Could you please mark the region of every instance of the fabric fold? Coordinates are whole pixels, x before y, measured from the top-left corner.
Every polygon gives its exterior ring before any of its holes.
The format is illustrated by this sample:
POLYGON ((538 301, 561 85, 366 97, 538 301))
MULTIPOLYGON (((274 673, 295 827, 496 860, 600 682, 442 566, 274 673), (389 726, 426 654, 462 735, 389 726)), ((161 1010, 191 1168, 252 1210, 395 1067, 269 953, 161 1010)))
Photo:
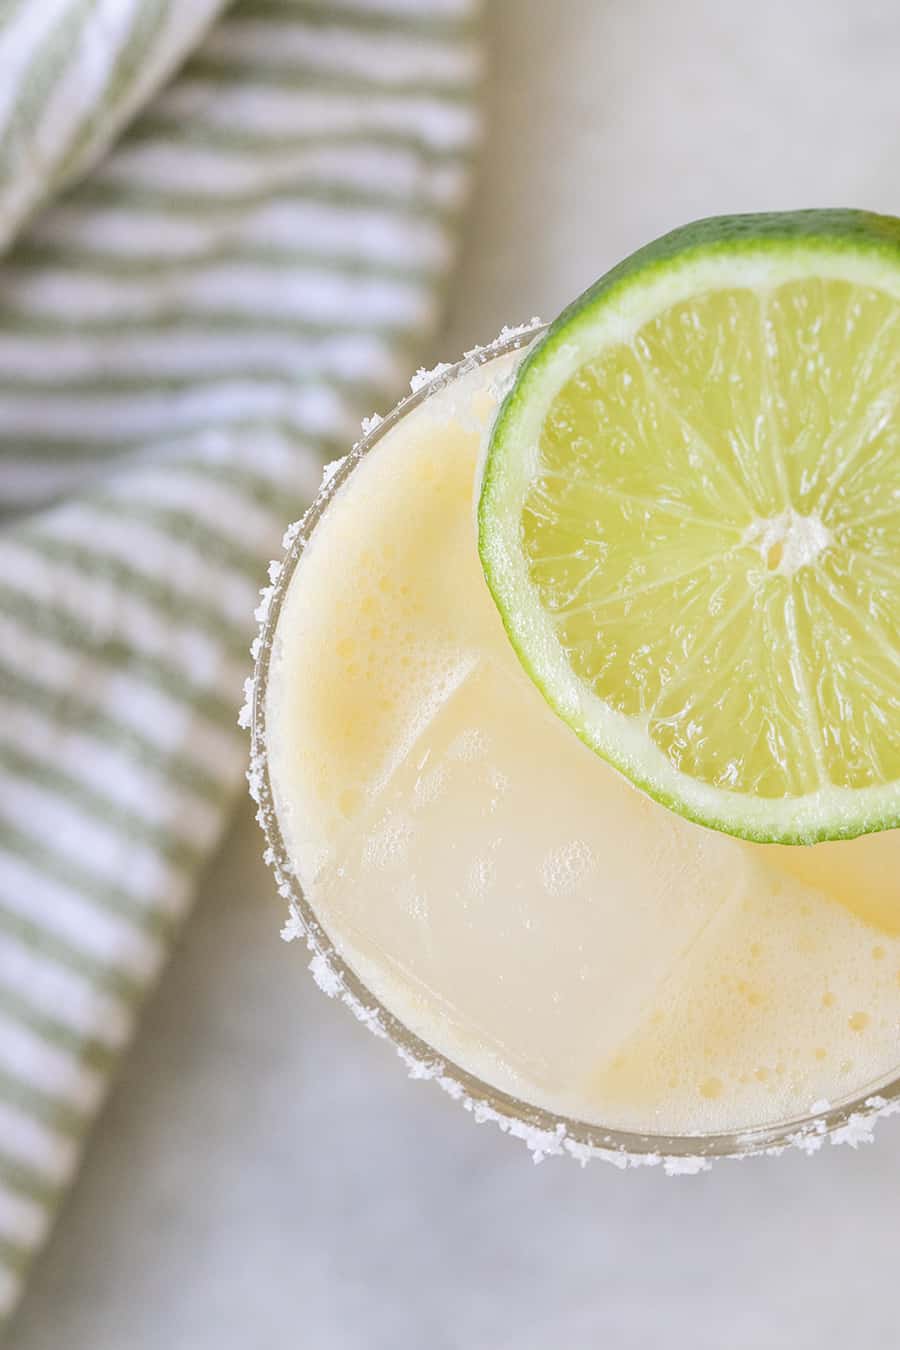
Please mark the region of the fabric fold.
POLYGON ((287 521, 299 514, 317 485, 323 459, 346 450, 364 413, 390 406, 438 311, 477 139, 478 40, 471 0, 245 0, 214 24, 171 84, 146 98, 222 7, 213 2, 19 0, 0 32, 0 68, 17 72, 0 90, 0 238, 10 239, 40 200, 81 174, 81 181, 37 213, 0 265, 0 996, 0 1308, 13 1307, 30 1257, 43 1240, 143 998, 158 973, 242 780, 246 746, 236 725, 256 594, 287 521), (94 161, 138 106, 143 107, 113 151, 94 161), (51 136, 65 105, 69 130, 51 136))

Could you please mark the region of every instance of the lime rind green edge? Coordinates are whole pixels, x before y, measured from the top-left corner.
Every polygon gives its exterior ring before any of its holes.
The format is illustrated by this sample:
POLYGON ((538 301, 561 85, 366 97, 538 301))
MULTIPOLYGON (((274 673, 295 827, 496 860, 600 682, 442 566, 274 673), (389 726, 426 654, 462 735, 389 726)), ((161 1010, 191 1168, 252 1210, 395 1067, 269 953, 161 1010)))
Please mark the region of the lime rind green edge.
POLYGON ((622 722, 622 740, 598 734, 598 727, 560 695, 532 658, 515 619, 517 586, 508 558, 496 550, 499 536, 494 526, 503 507, 505 469, 517 422, 547 374, 548 359, 562 344, 593 328, 608 306, 633 291, 649 293, 675 272, 693 271, 698 263, 717 258, 728 260, 786 258, 799 264, 795 275, 814 275, 821 260, 851 259, 882 278, 892 272, 900 300, 900 220, 868 212, 836 209, 708 218, 683 227, 645 246, 605 275, 564 310, 525 357, 494 421, 482 466, 476 515, 478 546, 485 579, 518 660, 547 703, 585 745, 658 803, 694 823, 754 842, 799 845, 850 839, 900 826, 900 781, 865 790, 833 787, 800 797, 758 800, 682 776, 650 741, 648 745, 668 767, 668 773, 648 773, 640 758, 623 747, 633 729, 626 718, 583 689, 581 700, 601 709, 605 722, 622 722), (676 790, 673 782, 690 785, 690 795, 709 799, 702 809, 676 790))

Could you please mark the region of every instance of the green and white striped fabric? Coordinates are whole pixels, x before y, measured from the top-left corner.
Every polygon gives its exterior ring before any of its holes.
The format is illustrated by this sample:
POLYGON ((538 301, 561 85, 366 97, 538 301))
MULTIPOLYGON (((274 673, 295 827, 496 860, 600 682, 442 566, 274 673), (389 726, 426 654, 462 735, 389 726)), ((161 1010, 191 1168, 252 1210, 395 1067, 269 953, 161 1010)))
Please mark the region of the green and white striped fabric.
POLYGON ((474 96, 480 70, 473 0, 242 0, 226 7, 221 0, 0 0, 0 694, 0 1311, 8 1313, 75 1166, 115 1060, 132 1033, 137 1006, 157 974, 242 778, 246 747, 236 722, 257 590, 286 522, 297 515, 318 481, 322 459, 347 446, 363 413, 391 404, 435 316, 478 129, 474 96))

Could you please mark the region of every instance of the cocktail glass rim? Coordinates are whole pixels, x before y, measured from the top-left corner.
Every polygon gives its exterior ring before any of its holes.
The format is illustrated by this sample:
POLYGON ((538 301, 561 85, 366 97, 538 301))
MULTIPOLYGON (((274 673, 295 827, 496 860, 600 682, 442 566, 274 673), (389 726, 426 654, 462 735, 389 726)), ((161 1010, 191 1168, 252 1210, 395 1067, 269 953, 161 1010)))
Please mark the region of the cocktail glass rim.
POLYGON ((792 1144, 814 1152, 827 1137, 855 1143, 870 1136, 874 1117, 900 1111, 900 1074, 897 1070, 838 1101, 797 1116, 741 1130, 677 1135, 616 1129, 562 1115, 511 1096, 461 1067, 413 1032, 377 998, 342 957, 298 881, 280 827, 270 779, 266 749, 266 700, 273 642, 286 593, 307 544, 328 506, 363 458, 406 416, 450 383, 479 366, 531 344, 548 326, 535 321, 504 332, 495 342, 471 351, 455 364, 439 366, 432 376, 370 427, 348 455, 326 477, 306 515, 286 532, 284 560, 275 564, 258 613, 260 628, 254 647, 255 665, 249 693, 251 744, 250 786, 267 844, 265 858, 274 870, 280 895, 288 901, 295 924, 313 954, 310 967, 325 992, 340 996, 373 1032, 390 1040, 415 1077, 434 1078, 480 1120, 492 1119, 506 1131, 525 1139, 537 1156, 566 1152, 585 1162, 590 1156, 602 1156, 620 1165, 665 1162, 669 1171, 700 1171, 711 1159, 779 1152, 792 1144))

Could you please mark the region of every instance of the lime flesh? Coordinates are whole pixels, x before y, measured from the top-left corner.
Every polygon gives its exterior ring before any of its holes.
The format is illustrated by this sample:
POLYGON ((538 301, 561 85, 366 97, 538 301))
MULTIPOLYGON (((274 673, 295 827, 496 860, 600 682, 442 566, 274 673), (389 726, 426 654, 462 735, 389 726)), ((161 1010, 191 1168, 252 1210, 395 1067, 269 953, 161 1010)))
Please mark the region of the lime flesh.
POLYGON ((790 844, 846 837, 900 825, 900 222, 857 212, 806 212, 775 216, 718 218, 679 230, 636 254, 568 308, 528 356, 496 420, 485 460, 478 513, 480 551, 486 577, 519 658, 557 713, 595 750, 652 795, 683 815, 742 837, 790 844))

